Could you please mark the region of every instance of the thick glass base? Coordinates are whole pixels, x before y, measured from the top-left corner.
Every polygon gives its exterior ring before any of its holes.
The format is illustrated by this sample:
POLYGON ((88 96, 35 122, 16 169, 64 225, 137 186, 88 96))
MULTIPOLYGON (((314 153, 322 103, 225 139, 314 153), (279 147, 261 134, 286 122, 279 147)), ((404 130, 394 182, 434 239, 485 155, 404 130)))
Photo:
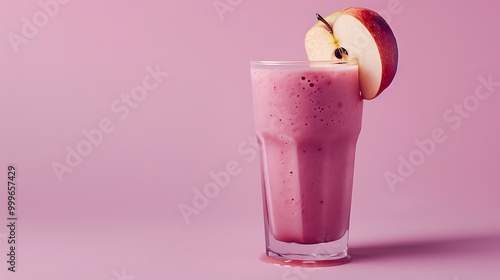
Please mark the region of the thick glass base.
POLYGON ((348 258, 348 231, 346 231, 342 238, 334 241, 314 244, 302 244, 291 242, 284 242, 274 239, 272 235, 268 234, 266 242, 266 252, 267 256, 278 259, 288 260, 311 261, 328 261, 348 258))

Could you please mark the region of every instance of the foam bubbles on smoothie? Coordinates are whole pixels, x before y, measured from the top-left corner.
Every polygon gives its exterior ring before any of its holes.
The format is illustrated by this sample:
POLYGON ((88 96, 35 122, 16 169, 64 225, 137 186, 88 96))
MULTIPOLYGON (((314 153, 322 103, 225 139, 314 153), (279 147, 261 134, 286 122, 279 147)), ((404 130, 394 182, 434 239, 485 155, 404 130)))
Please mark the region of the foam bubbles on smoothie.
MULTIPOLYGON (((291 133, 295 134, 301 129, 305 127, 312 129, 321 129, 321 127, 337 125, 344 123, 343 119, 346 115, 342 115, 343 105, 339 100, 342 96, 331 95, 336 85, 336 78, 342 74, 336 71, 332 71, 327 73, 304 72, 300 73, 288 72, 281 73, 285 81, 281 81, 269 80, 272 84, 271 90, 278 95, 286 94, 290 100, 286 106, 283 102, 273 103, 269 102, 269 107, 284 112, 288 115, 283 118, 276 117, 276 122, 289 128, 291 133), (297 121, 295 114, 299 114, 303 115, 300 121, 297 121)), ((277 114, 283 117, 284 115, 277 114)))

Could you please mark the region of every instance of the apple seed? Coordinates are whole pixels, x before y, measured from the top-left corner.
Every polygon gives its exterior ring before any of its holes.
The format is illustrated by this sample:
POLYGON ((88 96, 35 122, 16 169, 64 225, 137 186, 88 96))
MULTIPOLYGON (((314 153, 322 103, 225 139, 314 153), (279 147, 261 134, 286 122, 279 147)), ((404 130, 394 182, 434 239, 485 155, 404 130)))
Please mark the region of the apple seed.
POLYGON ((340 47, 336 49, 334 53, 336 58, 340 59, 344 59, 348 54, 347 50, 345 48, 341 47, 340 47))

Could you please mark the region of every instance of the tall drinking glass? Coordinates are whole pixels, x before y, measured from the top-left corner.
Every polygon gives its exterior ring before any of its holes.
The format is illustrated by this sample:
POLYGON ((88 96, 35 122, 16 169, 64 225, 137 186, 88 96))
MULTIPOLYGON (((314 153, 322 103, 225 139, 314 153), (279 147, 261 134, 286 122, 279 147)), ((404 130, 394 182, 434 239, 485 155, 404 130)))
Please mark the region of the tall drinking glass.
POLYGON ((351 62, 304 62, 260 61, 251 63, 251 77, 256 131, 260 149, 261 169, 265 227, 266 249, 267 256, 289 260, 317 261, 342 259, 348 257, 347 250, 355 153, 356 144, 361 127, 363 101, 360 95, 358 76, 358 66, 351 62))

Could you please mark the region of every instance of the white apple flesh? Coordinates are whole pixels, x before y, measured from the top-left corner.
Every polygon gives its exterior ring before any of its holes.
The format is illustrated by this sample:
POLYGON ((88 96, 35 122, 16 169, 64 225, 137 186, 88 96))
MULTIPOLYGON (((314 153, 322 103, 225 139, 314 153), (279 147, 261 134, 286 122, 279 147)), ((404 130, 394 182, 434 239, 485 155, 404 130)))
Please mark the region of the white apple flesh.
POLYGON ((364 8, 348 8, 344 10, 325 17, 325 19, 330 25, 333 31, 333 35, 329 28, 321 21, 314 25, 306 34, 305 41, 306 52, 310 61, 323 60, 339 60, 335 55, 335 50, 341 47, 347 50, 347 60, 357 60, 359 71, 360 86, 362 97, 369 100, 376 97, 390 85, 394 77, 397 70, 398 58, 398 49, 396 39, 391 29, 385 20, 377 13, 371 10, 364 8))

